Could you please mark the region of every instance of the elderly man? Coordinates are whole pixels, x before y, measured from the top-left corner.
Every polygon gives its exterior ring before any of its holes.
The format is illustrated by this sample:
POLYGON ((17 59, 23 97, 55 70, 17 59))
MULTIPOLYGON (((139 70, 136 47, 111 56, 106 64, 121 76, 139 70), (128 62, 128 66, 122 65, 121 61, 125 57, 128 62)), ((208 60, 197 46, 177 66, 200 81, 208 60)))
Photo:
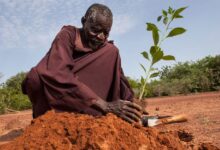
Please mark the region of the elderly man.
POLYGON ((33 117, 35 118, 43 114, 47 111, 53 109, 57 111, 64 111, 96 115, 103 115, 107 113, 113 113, 125 120, 131 123, 140 121, 142 111, 140 106, 132 102, 133 98, 133 93, 126 78, 125 77, 122 70, 120 57, 118 49, 113 44, 113 43, 107 40, 112 24, 113 17, 110 9, 104 5, 100 4, 93 4, 88 9, 85 15, 81 18, 82 28, 77 28, 73 26, 64 26, 55 38, 48 53, 44 57, 37 65, 30 70, 22 84, 23 93, 28 95, 33 107, 33 117))

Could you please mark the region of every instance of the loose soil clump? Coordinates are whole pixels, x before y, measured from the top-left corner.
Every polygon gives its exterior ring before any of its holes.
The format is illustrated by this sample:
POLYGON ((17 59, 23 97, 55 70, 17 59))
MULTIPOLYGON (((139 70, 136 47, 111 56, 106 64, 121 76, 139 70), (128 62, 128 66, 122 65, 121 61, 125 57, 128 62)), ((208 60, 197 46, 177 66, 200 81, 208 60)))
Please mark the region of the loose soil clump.
MULTIPOLYGON (((0 149, 9 150, 32 149, 42 149, 75 150, 86 149, 95 150, 153 150, 158 149, 162 150, 173 149, 181 150, 188 149, 194 149, 196 146, 190 146, 185 142, 181 141, 179 133, 165 132, 161 132, 154 128, 146 128, 136 125, 132 125, 124 121, 116 116, 112 114, 108 114, 107 116, 97 117, 86 115, 70 113, 57 113, 50 111, 44 115, 32 121, 31 125, 27 127, 22 135, 14 140, 14 141, 4 145, 0 146, 0 149)), ((208 146, 204 144, 201 146, 197 146, 197 149, 205 149, 211 147, 211 149, 218 148, 214 147, 214 148, 209 145, 208 146)), ((184 135, 185 138, 185 132, 184 135)))

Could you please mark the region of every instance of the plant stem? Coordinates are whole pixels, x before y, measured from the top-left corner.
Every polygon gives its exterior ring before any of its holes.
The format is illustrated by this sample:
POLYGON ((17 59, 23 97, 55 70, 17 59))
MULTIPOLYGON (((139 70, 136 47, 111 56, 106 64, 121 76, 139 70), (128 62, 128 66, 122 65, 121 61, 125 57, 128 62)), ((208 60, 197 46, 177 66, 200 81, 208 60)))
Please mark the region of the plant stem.
POLYGON ((165 27, 165 30, 160 41, 159 42, 158 46, 159 48, 162 43, 167 37, 165 36, 167 36, 167 32, 172 21, 172 20, 170 17, 169 20, 165 27))
POLYGON ((150 69, 151 71, 152 65, 152 61, 151 64, 147 72, 146 73, 146 77, 144 81, 144 84, 143 84, 141 92, 139 96, 139 100, 141 100, 143 97, 144 91, 145 93, 145 88, 149 79, 150 69))

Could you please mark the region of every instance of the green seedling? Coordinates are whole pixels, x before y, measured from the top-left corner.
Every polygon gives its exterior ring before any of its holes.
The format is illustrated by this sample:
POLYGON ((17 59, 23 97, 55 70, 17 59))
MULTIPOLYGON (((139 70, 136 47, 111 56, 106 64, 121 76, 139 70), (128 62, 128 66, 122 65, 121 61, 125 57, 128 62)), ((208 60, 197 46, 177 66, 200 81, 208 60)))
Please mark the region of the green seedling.
POLYGON ((161 45, 165 39, 169 38, 183 34, 183 33, 187 30, 181 27, 171 27, 171 24, 174 20, 179 19, 184 17, 180 14, 188 7, 183 7, 176 10, 170 7, 169 6, 168 10, 162 10, 162 15, 158 16, 157 20, 159 24, 161 21, 164 28, 161 31, 155 24, 151 23, 146 23, 147 27, 147 31, 148 31, 152 32, 153 44, 150 49, 149 52, 145 51, 141 52, 142 56, 148 61, 150 62, 150 64, 148 68, 142 64, 140 64, 145 74, 144 76, 141 76, 141 89, 139 97, 139 100, 141 100, 147 91, 146 87, 150 79, 154 78, 159 76, 160 72, 156 69, 154 68, 155 64, 156 64, 162 60, 168 61, 173 60, 175 60, 175 57, 171 55, 166 55, 165 56, 164 51, 161 47, 161 45))

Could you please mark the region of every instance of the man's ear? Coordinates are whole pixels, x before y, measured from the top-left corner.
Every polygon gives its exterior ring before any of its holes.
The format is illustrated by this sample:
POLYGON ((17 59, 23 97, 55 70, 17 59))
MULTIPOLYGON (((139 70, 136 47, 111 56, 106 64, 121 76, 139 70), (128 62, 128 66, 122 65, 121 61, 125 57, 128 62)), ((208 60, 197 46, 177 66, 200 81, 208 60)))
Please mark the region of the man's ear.
POLYGON ((84 26, 86 19, 84 15, 81 19, 81 22, 83 26, 84 26))

